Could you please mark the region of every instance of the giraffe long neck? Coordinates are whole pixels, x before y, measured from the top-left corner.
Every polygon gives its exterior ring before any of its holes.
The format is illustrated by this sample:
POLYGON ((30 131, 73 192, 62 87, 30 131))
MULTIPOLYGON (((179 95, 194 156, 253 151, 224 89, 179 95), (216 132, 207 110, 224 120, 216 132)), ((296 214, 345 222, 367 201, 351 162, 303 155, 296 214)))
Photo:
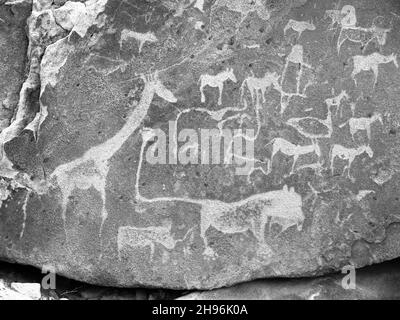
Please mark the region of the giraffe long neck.
POLYGON ((123 127, 111 138, 98 147, 103 149, 101 153, 105 156, 103 158, 109 159, 119 150, 126 141, 137 129, 140 125, 147 114, 149 108, 155 94, 154 85, 152 82, 146 82, 141 98, 137 107, 131 113, 123 127))

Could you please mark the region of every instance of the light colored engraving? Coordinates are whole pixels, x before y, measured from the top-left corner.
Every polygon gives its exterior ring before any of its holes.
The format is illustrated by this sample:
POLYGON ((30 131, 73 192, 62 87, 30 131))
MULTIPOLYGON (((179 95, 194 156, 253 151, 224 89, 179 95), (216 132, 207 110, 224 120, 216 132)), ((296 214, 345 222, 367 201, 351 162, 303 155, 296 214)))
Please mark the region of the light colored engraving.
POLYGON ((280 113, 283 114, 289 105, 292 98, 296 96, 304 98, 307 98, 306 91, 312 83, 310 80, 305 86, 302 91, 300 90, 301 82, 303 77, 304 69, 305 68, 313 69, 312 66, 304 61, 304 50, 302 45, 297 44, 292 47, 292 49, 287 58, 282 75, 281 80, 281 86, 275 89, 280 90, 281 96, 281 106, 280 113), (287 70, 290 64, 291 63, 299 66, 299 70, 297 74, 296 81, 297 85, 296 86, 296 93, 289 93, 285 92, 282 88, 285 78, 287 74, 287 70))
POLYGON ((25 198, 22 208, 23 213, 23 217, 22 228, 20 234, 20 238, 22 238, 24 234, 26 225, 27 213, 27 207, 30 197, 33 191, 29 190, 28 191, 25 198))
POLYGON ((158 77, 158 72, 149 76, 141 76, 145 84, 139 103, 133 111, 124 125, 114 136, 98 146, 91 147, 82 157, 65 164, 58 166, 51 175, 49 179, 55 179, 61 191, 62 199, 62 217, 65 224, 67 206, 70 196, 75 188, 86 190, 92 187, 99 192, 102 200, 101 223, 100 234, 108 214, 106 208, 106 183, 110 165, 109 161, 128 139, 137 129, 146 115, 155 94, 161 98, 171 103, 175 103, 177 100, 171 91, 164 87, 158 77))
POLYGON ((357 201, 361 201, 365 199, 368 195, 375 193, 375 191, 373 190, 360 190, 356 196, 357 197, 355 197, 357 201))
POLYGON ((336 115, 340 110, 340 116, 342 116, 342 101, 345 100, 349 100, 350 98, 346 91, 344 90, 342 90, 340 94, 334 97, 326 99, 325 102, 327 105, 329 110, 332 107, 337 107, 336 111, 336 115))
POLYGON ((355 43, 360 43, 363 47, 364 52, 370 43, 375 42, 382 48, 387 43, 387 35, 393 29, 379 27, 376 25, 376 21, 380 16, 375 17, 371 27, 366 28, 357 26, 357 19, 355 7, 350 5, 345 5, 340 12, 337 10, 330 10, 326 11, 325 16, 331 18, 331 23, 328 29, 332 30, 336 24, 341 28, 337 43, 337 52, 340 53, 342 46, 346 40, 355 43))
POLYGON ((200 31, 203 32, 204 24, 202 21, 197 21, 194 23, 194 27, 195 29, 200 31))
POLYGON ((195 1, 194 9, 195 8, 196 8, 200 10, 200 11, 204 13, 204 0, 192 0, 192 2, 195 1))
POLYGON ((383 119, 381 114, 375 112, 371 117, 353 118, 351 118, 346 122, 339 127, 342 128, 347 124, 349 124, 350 130, 351 135, 353 140, 355 135, 358 131, 365 131, 367 132, 368 140, 371 140, 371 125, 377 121, 379 121, 383 126, 383 119))
POLYGON ((352 164, 357 157, 365 153, 371 158, 373 158, 374 154, 373 150, 368 146, 364 145, 354 149, 347 148, 340 145, 333 145, 330 152, 331 173, 333 174, 334 170, 334 162, 336 158, 349 162, 346 166, 343 171, 344 173, 347 169, 347 174, 348 178, 352 179, 350 173, 352 164))
POLYGON ((256 12, 260 18, 266 21, 270 20, 270 12, 266 9, 264 0, 245 1, 241 0, 217 0, 212 7, 212 12, 219 8, 226 6, 229 10, 234 11, 240 13, 241 17, 240 24, 242 23, 251 12, 256 12))
MULTIPOLYGON (((241 100, 244 105, 245 109, 247 109, 247 102, 244 96, 246 87, 250 93, 251 99, 254 106, 257 125, 257 129, 256 133, 253 138, 248 138, 242 134, 235 137, 240 137, 240 136, 249 141, 254 141, 258 138, 261 128, 261 121, 260 112, 262 108, 262 104, 266 102, 265 95, 268 89, 273 88, 280 92, 282 92, 279 82, 280 76, 275 72, 266 72, 262 78, 255 77, 252 71, 251 75, 244 80, 241 86, 240 92, 241 94, 241 100)), ((240 121, 240 127, 242 127, 244 118, 252 119, 248 114, 242 114, 240 121)))
POLYGON ((328 105, 327 115, 326 119, 321 119, 313 117, 309 117, 293 118, 287 120, 286 124, 292 127, 305 137, 311 139, 315 144, 317 139, 326 138, 331 138, 333 132, 333 128, 332 115, 331 106, 328 105), (316 133, 308 131, 307 128, 301 124, 306 121, 310 121, 317 122, 326 128, 327 132, 326 133, 322 132, 316 132, 316 133))
POLYGON ((285 36, 290 29, 298 33, 298 39, 301 37, 302 33, 308 30, 311 31, 315 31, 316 29, 315 25, 311 22, 303 21, 298 21, 290 19, 284 29, 284 34, 285 36))
POLYGON ((150 32, 150 31, 146 33, 139 33, 131 30, 124 29, 121 33, 120 43, 120 47, 122 47, 123 43, 128 40, 128 39, 133 38, 138 41, 139 45, 139 54, 140 54, 142 50, 144 45, 146 42, 153 43, 157 42, 158 40, 154 33, 150 32))
POLYGON ((399 66, 397 59, 397 54, 393 54, 386 56, 376 52, 370 55, 366 56, 357 55, 353 57, 354 67, 353 71, 351 76, 357 86, 356 76, 363 71, 367 72, 371 70, 374 74, 374 88, 378 80, 379 72, 379 66, 382 64, 387 64, 393 62, 397 69, 399 66))
POLYGON ((288 190, 285 186, 283 190, 266 193, 253 196, 245 200, 229 204, 218 201, 214 201, 208 200, 206 205, 203 205, 201 211, 201 230, 200 234, 204 241, 206 248, 204 252, 205 256, 214 257, 215 255, 214 251, 208 244, 206 232, 211 226, 225 234, 243 233, 250 230, 257 239, 260 245, 258 250, 259 254, 271 254, 271 250, 265 242, 264 238, 267 223, 269 219, 271 224, 279 224, 282 228, 281 233, 293 226, 297 226, 298 230, 301 230, 304 219, 301 207, 302 203, 301 197, 292 189, 288 190))
POLYGON ((245 86, 249 89, 253 102, 255 102, 257 106, 261 107, 261 103, 265 103, 265 94, 268 88, 272 86, 275 88, 280 89, 279 81, 280 77, 276 72, 270 73, 266 72, 263 78, 259 78, 255 77, 253 73, 243 81, 241 88, 241 95, 243 100, 244 90, 245 86))
POLYGON ((330 18, 331 20, 331 22, 328 27, 328 30, 335 30, 335 28, 338 28, 341 24, 341 22, 344 16, 343 15, 341 12, 341 10, 334 9, 332 10, 326 10, 325 14, 324 15, 324 19, 326 19, 330 18))
POLYGON ((200 83, 201 101, 203 104, 206 101, 204 93, 204 87, 209 86, 213 88, 218 88, 219 90, 219 94, 218 105, 222 105, 222 95, 224 84, 225 81, 230 80, 235 83, 237 82, 236 76, 235 76, 232 68, 228 68, 227 70, 221 72, 216 75, 212 75, 206 74, 201 75, 199 81, 200 83))
POLYGON ((304 50, 302 45, 297 44, 293 46, 291 51, 287 58, 286 63, 285 70, 287 69, 287 65, 291 62, 295 64, 300 64, 303 68, 303 66, 308 68, 312 69, 312 66, 304 62, 304 50))
POLYGON ((319 146, 317 143, 309 145, 303 146, 299 145, 295 145, 287 140, 280 138, 275 138, 268 144, 272 144, 273 148, 271 158, 271 164, 273 161, 273 159, 278 152, 280 152, 288 156, 293 156, 294 160, 293 161, 292 169, 290 174, 293 174, 295 170, 295 166, 299 157, 299 156, 314 153, 320 158, 322 154, 319 146))
POLYGON ((244 48, 251 49, 258 49, 260 48, 260 44, 252 44, 250 45, 244 45, 244 48))
POLYGON ((304 218, 302 210, 302 201, 301 196, 292 189, 285 187, 281 190, 254 195, 246 199, 231 203, 223 202, 218 200, 200 199, 196 199, 185 197, 167 197, 147 198, 141 195, 140 190, 140 178, 143 161, 143 155, 147 144, 154 136, 153 130, 146 130, 142 132, 143 143, 141 147, 139 163, 137 168, 135 189, 137 201, 144 203, 151 204, 162 202, 182 202, 200 206, 201 217, 200 222, 200 234, 204 242, 205 246, 204 254, 206 258, 215 258, 216 255, 213 250, 208 244, 206 232, 211 226, 226 234, 241 233, 250 230, 259 241, 260 245, 258 250, 260 254, 267 255, 271 254, 271 249, 266 244, 264 240, 264 234, 267 221, 270 217, 272 223, 279 224, 282 228, 282 232, 293 226, 297 226, 301 231, 304 218))
POLYGON ((174 239, 171 233, 172 224, 170 220, 166 225, 160 226, 153 226, 144 228, 140 228, 129 226, 120 227, 118 230, 117 242, 118 248, 118 255, 121 259, 121 253, 125 247, 139 248, 150 247, 150 261, 152 261, 154 257, 155 249, 157 243, 167 250, 173 250, 179 242, 184 242, 188 236, 194 230, 190 229, 188 231, 182 239, 174 239))

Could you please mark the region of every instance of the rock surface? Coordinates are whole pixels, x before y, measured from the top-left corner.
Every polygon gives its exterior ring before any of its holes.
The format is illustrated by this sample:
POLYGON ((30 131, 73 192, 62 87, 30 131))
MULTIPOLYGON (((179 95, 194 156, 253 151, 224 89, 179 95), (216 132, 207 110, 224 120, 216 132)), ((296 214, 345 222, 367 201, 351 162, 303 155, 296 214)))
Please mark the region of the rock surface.
POLYGON ((400 271, 398 262, 389 262, 384 264, 367 267, 356 272, 354 287, 349 287, 346 282, 345 275, 330 275, 318 278, 300 279, 278 279, 260 280, 242 284, 227 288, 203 292, 197 292, 178 298, 178 300, 214 300, 218 301, 223 300, 400 300, 400 271))
POLYGON ((34 283, 12 283, 11 286, 7 286, 4 281, 0 279, 0 300, 39 300, 41 297, 40 288, 40 284, 34 283))
POLYGON ((264 277, 293 277, 318 275, 337 270, 350 263, 360 267, 400 256, 399 173, 400 77, 397 53, 400 47, 400 6, 397 0, 350 0, 338 8, 329 0, 257 0, 250 3, 243 0, 173 0, 149 1, 89 0, 85 1, 17 0, 1 4, 1 47, 9 53, 1 62, 1 81, 8 84, 0 93, 6 100, 5 127, 0 134, 0 255, 3 259, 39 267, 52 265, 59 274, 95 284, 126 287, 135 286, 194 289, 209 289, 264 277), (21 21, 28 7, 27 39, 15 44, 11 37, 21 37, 21 21), (213 162, 209 164, 207 132, 224 145, 212 144, 213 162))

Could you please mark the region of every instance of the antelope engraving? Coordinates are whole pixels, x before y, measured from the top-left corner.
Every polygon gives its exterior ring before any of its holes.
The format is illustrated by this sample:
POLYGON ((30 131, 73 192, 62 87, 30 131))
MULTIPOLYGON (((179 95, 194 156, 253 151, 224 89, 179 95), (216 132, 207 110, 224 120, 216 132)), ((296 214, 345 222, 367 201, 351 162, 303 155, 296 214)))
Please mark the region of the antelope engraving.
POLYGON ((371 117, 351 118, 346 122, 339 127, 342 128, 347 124, 349 124, 350 130, 351 135, 353 140, 355 135, 358 131, 365 131, 367 132, 368 140, 371 140, 371 125, 376 122, 379 121, 383 126, 383 119, 381 114, 379 113, 374 113, 371 117))
POLYGON ((387 64, 393 62, 396 68, 400 68, 397 59, 397 55, 393 54, 386 56, 376 52, 370 55, 366 56, 357 55, 353 57, 354 67, 353 71, 351 76, 357 86, 356 76, 363 71, 367 72, 371 70, 374 74, 374 88, 378 80, 379 72, 379 66, 382 64, 387 64))
POLYGON ((295 145, 287 140, 280 138, 275 138, 268 144, 272 143, 272 147, 271 164, 273 161, 273 159, 278 152, 280 152, 288 156, 293 156, 294 159, 291 170, 291 174, 294 173, 295 166, 299 157, 307 154, 314 153, 320 158, 322 154, 319 146, 317 143, 303 146, 299 145, 295 145))
POLYGON ((265 94, 268 88, 272 86, 275 88, 280 88, 279 82, 280 76, 275 72, 272 73, 266 72, 263 78, 259 78, 255 77, 253 73, 252 76, 248 77, 244 80, 241 88, 242 96, 243 98, 245 84, 250 92, 253 102, 256 101, 257 105, 260 105, 260 96, 264 104, 265 100, 265 94))
POLYGON ((343 160, 348 162, 346 166, 343 171, 344 173, 347 169, 347 176, 351 179, 350 171, 352 164, 357 157, 365 153, 371 158, 373 158, 374 154, 373 150, 368 146, 364 145, 357 148, 350 149, 340 145, 333 145, 330 153, 331 171, 332 175, 334 171, 334 162, 336 158, 343 160))
POLYGON ((209 86, 213 88, 218 88, 219 90, 219 94, 218 105, 222 105, 222 95, 224 84, 225 81, 230 80, 235 83, 237 82, 236 76, 235 76, 232 68, 228 69, 216 75, 211 75, 207 74, 201 75, 199 80, 200 84, 201 100, 202 103, 205 103, 204 87, 209 86))

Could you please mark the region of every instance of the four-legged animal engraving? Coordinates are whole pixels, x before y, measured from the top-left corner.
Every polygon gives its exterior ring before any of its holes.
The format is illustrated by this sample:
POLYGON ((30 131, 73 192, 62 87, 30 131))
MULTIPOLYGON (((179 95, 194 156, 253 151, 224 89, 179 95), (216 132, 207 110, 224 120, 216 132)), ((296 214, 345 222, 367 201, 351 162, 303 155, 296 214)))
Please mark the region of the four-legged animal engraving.
POLYGON ((347 168, 347 175, 349 179, 352 179, 350 172, 352 164, 356 158, 356 157, 361 155, 365 153, 371 158, 373 158, 374 154, 374 153, 370 147, 365 145, 359 147, 355 149, 352 149, 344 147, 340 145, 334 145, 331 149, 330 161, 331 163, 331 172, 333 175, 334 169, 334 162, 336 158, 347 161, 348 163, 346 167, 344 168, 344 172, 345 172, 347 168))
POLYGON ((271 73, 266 71, 264 77, 260 78, 255 77, 253 74, 245 79, 242 84, 241 89, 241 94, 243 98, 244 91, 245 85, 249 89, 253 102, 255 101, 257 106, 261 105, 259 104, 261 99, 263 104, 265 101, 265 96, 266 90, 272 86, 278 90, 280 90, 280 86, 279 82, 280 76, 275 72, 271 73))
POLYGON ((277 223, 282 227, 281 233, 293 226, 297 226, 298 230, 302 230, 302 225, 304 221, 304 215, 302 211, 302 197, 292 189, 289 189, 285 186, 283 190, 273 191, 263 194, 259 194, 251 197, 245 200, 229 204, 214 200, 209 200, 202 206, 201 213, 201 219, 200 234, 204 241, 205 245, 204 255, 208 257, 215 257, 215 253, 208 243, 206 232, 210 227, 212 227, 225 234, 243 233, 247 231, 251 231, 259 243, 259 254, 269 255, 271 251, 265 241, 265 234, 266 226, 269 219, 271 224, 277 223))
POLYGON ((105 221, 108 215, 106 208, 106 186, 109 169, 109 161, 135 131, 140 125, 146 115, 155 94, 171 103, 175 103, 177 100, 171 91, 166 88, 159 79, 157 72, 155 74, 142 78, 145 84, 139 104, 132 112, 124 126, 112 137, 103 143, 93 147, 86 151, 82 157, 65 164, 58 166, 51 175, 49 179, 55 179, 61 191, 62 201, 62 217, 65 225, 65 218, 69 197, 75 189, 87 190, 92 187, 100 193, 102 204, 100 235, 105 221))
MULTIPOLYGON (((248 231, 252 232, 265 252, 267 246, 264 239, 265 231, 268 221, 281 224, 283 231, 292 226, 301 227, 304 220, 301 197, 292 190, 285 189, 251 197, 245 200, 230 204, 212 200, 207 200, 202 204, 200 234, 205 243, 205 254, 212 256, 213 252, 206 239, 206 231, 212 227, 226 234, 240 233, 248 231)), ((134 112, 136 119, 129 121, 130 130, 124 126, 117 135, 104 143, 89 150, 80 158, 55 169, 51 177, 56 179, 63 196, 62 200, 64 219, 68 198, 75 188, 86 190, 92 187, 99 192, 102 200, 102 226, 107 216, 105 191, 110 159, 121 147, 126 140, 139 126, 155 94, 172 103, 177 101, 174 95, 160 83, 159 79, 145 79, 145 85, 140 104, 134 112)), ((333 130, 331 108, 336 106, 342 115, 341 104, 343 99, 349 100, 349 95, 343 90, 338 96, 326 100, 328 111, 326 120, 312 117, 294 118, 288 120, 286 124, 294 128, 300 133, 312 140, 312 144, 303 146, 294 144, 282 138, 274 138, 271 162, 278 152, 293 157, 292 173, 300 156, 315 153, 320 159, 321 153, 317 140, 321 138, 331 138, 333 130), (306 120, 314 121, 326 127, 326 133, 309 133, 302 124, 306 120)), ((312 69, 311 65, 306 63, 303 58, 303 46, 295 45, 287 58, 282 78, 286 73, 289 63, 298 64, 300 70, 297 80, 297 93, 284 93, 281 78, 277 73, 266 73, 263 78, 258 78, 253 75, 244 80, 242 88, 246 85, 250 92, 252 99, 259 105, 265 101, 266 90, 271 87, 281 92, 281 114, 285 111, 286 105, 282 105, 282 101, 290 101, 291 96, 305 97, 305 90, 300 93, 300 82, 304 67, 312 69)), ((118 234, 118 249, 122 250, 124 246, 139 247, 150 247, 150 259, 153 259, 156 243, 169 250, 173 250, 178 242, 184 241, 191 230, 181 239, 174 239, 171 235, 171 225, 163 226, 154 226, 145 228, 129 227, 120 227, 118 234)), ((332 19, 332 26, 339 23, 342 28, 338 43, 338 51, 346 40, 368 44, 374 39, 381 45, 385 44, 389 29, 378 28, 375 24, 370 28, 356 27, 357 21, 354 6, 345 6, 341 11, 331 10, 325 14, 332 19), (359 38, 357 33, 370 33, 366 40, 359 38)), ((351 77, 356 81, 356 76, 363 71, 373 71, 375 76, 374 87, 377 82, 380 64, 393 62, 398 69, 397 55, 384 56, 378 52, 367 56, 353 56, 354 68, 351 77)), ((218 105, 222 105, 222 95, 225 82, 229 80, 236 84, 237 80, 231 68, 215 75, 204 74, 200 76, 201 103, 205 102, 204 88, 208 86, 219 90, 218 105)), ((352 164, 357 157, 365 153, 372 159, 374 153, 368 145, 353 149, 346 148, 340 145, 334 145, 331 150, 330 159, 332 173, 335 159, 339 158, 349 162, 345 168, 349 177, 352 164)), ((351 118, 348 122, 352 138, 358 131, 367 130, 368 139, 371 139, 371 124, 378 120, 383 123, 381 115, 376 113, 370 118, 351 118)), ((312 31, 317 29, 312 22, 289 20, 284 29, 285 34, 291 29, 298 34, 299 39, 306 30, 312 31)), ((132 37, 139 41, 139 54, 144 43, 158 41, 149 34, 127 32, 123 37, 132 37)), ((203 1, 199 1, 198 9, 202 10, 203 1)))
POLYGON ((340 116, 342 116, 342 107, 341 107, 343 99, 344 100, 349 100, 350 98, 346 91, 344 90, 342 90, 342 91, 338 96, 331 98, 326 99, 325 102, 327 105, 329 110, 332 107, 337 107, 336 114, 340 111, 340 116))
POLYGON ((215 75, 211 75, 207 74, 201 75, 199 81, 200 83, 201 101, 203 104, 205 101, 204 89, 207 85, 208 86, 219 89, 219 94, 218 105, 222 105, 222 95, 224 84, 225 81, 230 80, 234 82, 235 84, 237 81, 235 74, 234 76, 233 69, 228 69, 215 75))
POLYGON ((371 117, 353 118, 351 118, 346 122, 339 127, 343 128, 346 124, 349 124, 350 130, 351 135, 353 140, 355 135, 358 131, 365 131, 367 132, 368 140, 371 140, 371 125, 377 121, 379 121, 383 126, 383 119, 381 114, 379 113, 374 113, 371 117))
POLYGON ((378 80, 379 72, 379 66, 382 64, 387 64, 393 62, 397 69, 399 67, 396 54, 392 54, 388 56, 385 56, 377 52, 367 56, 362 56, 358 55, 353 57, 354 67, 353 71, 351 75, 352 79, 354 80, 357 86, 356 76, 363 71, 372 71, 374 74, 374 88, 378 80))
POLYGON ((314 153, 320 158, 322 154, 318 144, 317 143, 309 145, 303 146, 299 145, 295 145, 287 140, 280 138, 276 138, 268 144, 272 144, 273 148, 271 158, 271 164, 273 159, 278 152, 280 152, 288 156, 293 156, 294 158, 292 167, 291 174, 294 172, 297 161, 299 156, 314 153))
POLYGON ((155 249, 156 243, 162 246, 168 250, 173 250, 179 242, 184 242, 189 234, 193 232, 193 228, 189 229, 185 235, 182 239, 174 239, 171 233, 172 224, 173 223, 169 222, 162 226, 154 226, 142 228, 135 227, 129 226, 120 227, 118 231, 118 235, 117 240, 119 257, 121 256, 121 252, 125 247, 138 248, 150 247, 150 261, 152 261, 154 256, 155 249))

